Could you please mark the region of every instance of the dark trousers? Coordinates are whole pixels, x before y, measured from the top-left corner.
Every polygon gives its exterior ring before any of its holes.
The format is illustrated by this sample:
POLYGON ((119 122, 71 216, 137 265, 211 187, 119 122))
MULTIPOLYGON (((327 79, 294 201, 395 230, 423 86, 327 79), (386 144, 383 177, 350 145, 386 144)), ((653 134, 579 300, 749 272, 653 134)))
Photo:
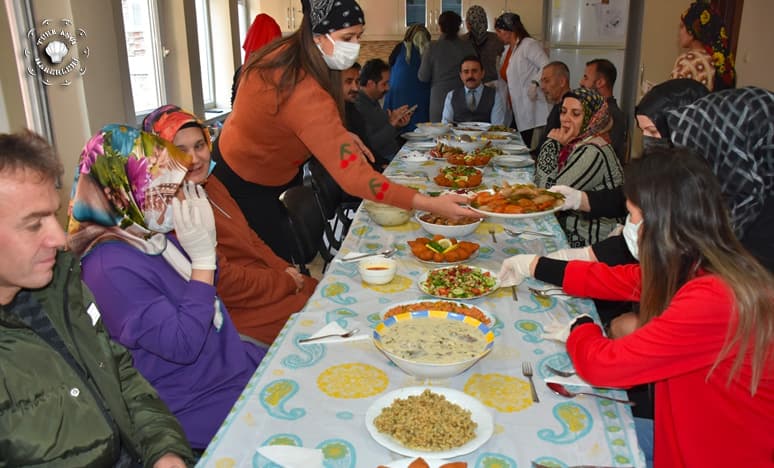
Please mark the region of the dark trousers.
POLYGON ((289 183, 278 186, 266 186, 252 183, 243 179, 231 169, 222 157, 216 144, 213 149, 213 156, 217 163, 212 175, 222 182, 239 206, 250 226, 267 245, 280 257, 291 263, 295 263, 294 258, 300 258, 297 254, 290 228, 287 212, 278 197, 288 188, 302 184, 302 174, 301 170, 289 183))

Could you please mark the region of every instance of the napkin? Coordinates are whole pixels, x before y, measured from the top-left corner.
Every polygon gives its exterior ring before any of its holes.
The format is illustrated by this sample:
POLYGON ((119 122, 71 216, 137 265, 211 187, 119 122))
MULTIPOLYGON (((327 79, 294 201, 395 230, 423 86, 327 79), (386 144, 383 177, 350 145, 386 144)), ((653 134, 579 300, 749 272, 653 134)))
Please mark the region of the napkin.
POLYGON ((544 382, 552 382, 561 384, 565 385, 587 387, 594 387, 576 374, 570 377, 566 377, 555 375, 549 375, 544 378, 544 382))
MULTIPOLYGON (((302 343, 302 345, 321 344, 337 343, 349 341, 370 339, 370 335, 362 331, 362 330, 367 329, 362 327, 356 327, 361 329, 361 332, 347 338, 337 337, 333 337, 325 338, 306 343, 302 343)), ((347 330, 341 327, 338 323, 334 321, 327 324, 314 334, 309 337, 312 338, 332 334, 344 334, 347 330)))
POLYGON ((270 445, 257 448, 257 452, 271 461, 285 468, 323 468, 323 453, 321 449, 312 449, 301 447, 282 445, 270 445))

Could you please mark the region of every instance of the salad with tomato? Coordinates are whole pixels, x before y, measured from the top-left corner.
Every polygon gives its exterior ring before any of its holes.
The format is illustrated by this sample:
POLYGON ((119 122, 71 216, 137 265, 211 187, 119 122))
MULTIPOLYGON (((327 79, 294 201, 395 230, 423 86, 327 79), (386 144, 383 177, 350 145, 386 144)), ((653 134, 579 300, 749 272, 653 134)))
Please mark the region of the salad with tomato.
POLYGON ((480 268, 463 265, 455 266, 435 269, 428 272, 427 278, 420 282, 419 286, 422 291, 433 296, 447 298, 476 298, 492 292, 497 286, 497 277, 489 271, 480 268))

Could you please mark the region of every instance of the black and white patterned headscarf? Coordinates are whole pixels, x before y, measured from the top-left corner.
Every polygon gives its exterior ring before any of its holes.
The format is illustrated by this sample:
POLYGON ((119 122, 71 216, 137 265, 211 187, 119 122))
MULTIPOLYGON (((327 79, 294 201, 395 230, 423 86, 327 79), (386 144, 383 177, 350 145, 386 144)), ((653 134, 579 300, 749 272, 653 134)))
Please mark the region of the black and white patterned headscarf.
POLYGON ((304 15, 309 15, 313 32, 320 34, 325 34, 350 27, 360 24, 365 24, 364 14, 358 3, 354 0, 303 0, 302 2, 304 15))

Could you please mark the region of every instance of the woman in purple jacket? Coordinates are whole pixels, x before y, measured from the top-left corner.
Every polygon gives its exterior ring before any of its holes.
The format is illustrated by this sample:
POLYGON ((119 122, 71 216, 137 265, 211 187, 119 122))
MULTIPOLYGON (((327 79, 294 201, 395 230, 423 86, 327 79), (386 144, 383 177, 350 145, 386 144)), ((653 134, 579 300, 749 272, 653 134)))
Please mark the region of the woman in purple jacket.
POLYGON ((188 183, 180 190, 192 161, 190 157, 162 139, 129 127, 111 125, 104 128, 87 143, 81 155, 70 207, 69 248, 82 257, 83 279, 95 296, 103 321, 111 336, 131 351, 137 368, 151 383, 181 423, 193 448, 205 449, 265 354, 264 350, 242 341, 215 291, 214 283, 216 268, 214 218, 204 190, 188 183))

